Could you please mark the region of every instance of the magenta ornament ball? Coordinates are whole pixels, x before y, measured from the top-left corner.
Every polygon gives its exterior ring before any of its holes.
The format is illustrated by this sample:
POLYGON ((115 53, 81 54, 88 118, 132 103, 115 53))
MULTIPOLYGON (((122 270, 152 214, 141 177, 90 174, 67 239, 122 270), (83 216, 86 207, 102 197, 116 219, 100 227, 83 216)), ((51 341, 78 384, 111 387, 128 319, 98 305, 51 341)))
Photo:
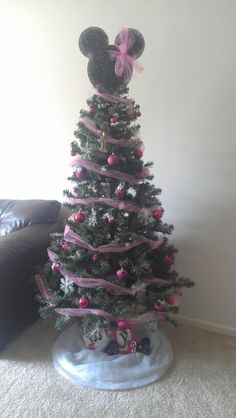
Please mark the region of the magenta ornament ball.
POLYGON ((75 175, 76 175, 76 178, 81 181, 85 180, 86 176, 86 174, 84 170, 78 170, 75 175))
POLYGON ((175 258, 174 255, 166 255, 164 259, 165 262, 170 265, 173 263, 175 258))
POLYGON ((58 272, 59 270, 59 264, 57 263, 52 263, 51 267, 51 271, 54 273, 58 272))
POLYGON ((128 321, 124 320, 118 320, 117 325, 118 328, 122 330, 125 330, 129 328, 129 324, 128 321))
POLYGON ((119 199, 124 199, 126 195, 126 190, 122 188, 117 188, 116 193, 119 199))
POLYGON ((157 209, 152 212, 154 218, 158 220, 161 219, 162 215, 163 217, 163 211, 159 209, 157 209))
POLYGON ((141 148, 137 148, 135 152, 135 157, 139 159, 143 157, 143 150, 141 148))
POLYGON ((108 155, 107 161, 110 166, 115 166, 119 164, 119 157, 115 154, 114 153, 112 154, 109 156, 108 155))
POLYGON ((85 221, 85 215, 81 212, 79 212, 75 214, 74 217, 75 221, 80 223, 85 221))
POLYGON ((87 308, 89 305, 89 300, 84 296, 82 296, 79 300, 79 304, 81 308, 87 308))
POLYGON ((116 124, 118 121, 118 117, 116 116, 112 116, 110 119, 110 123, 112 124, 116 124))
POLYGON ((115 221, 114 215, 113 217, 112 215, 107 218, 108 219, 108 223, 111 224, 113 224, 115 221))
POLYGON ((122 268, 120 269, 116 272, 116 274, 117 278, 122 279, 126 278, 128 274, 127 270, 126 270, 122 268))

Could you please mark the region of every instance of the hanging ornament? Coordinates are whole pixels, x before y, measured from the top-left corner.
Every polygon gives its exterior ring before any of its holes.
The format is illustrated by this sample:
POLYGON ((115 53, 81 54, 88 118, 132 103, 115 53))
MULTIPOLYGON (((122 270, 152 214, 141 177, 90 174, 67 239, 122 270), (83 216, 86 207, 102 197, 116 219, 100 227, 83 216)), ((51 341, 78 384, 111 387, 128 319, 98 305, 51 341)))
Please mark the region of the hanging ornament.
POLYGON ((107 138, 107 133, 106 135, 105 131, 103 131, 100 139, 100 146, 99 151, 105 153, 107 152, 107 143, 108 139, 107 138))
POLYGON ((98 254, 94 254, 96 255, 93 255, 92 259, 94 263, 96 263, 100 260, 100 256, 98 254))
POLYGON ((89 302, 88 298, 87 298, 84 296, 82 296, 79 300, 79 304, 81 308, 87 308, 89 306, 89 302))
POLYGON ((75 156, 76 155, 76 151, 73 149, 71 149, 70 155, 73 156, 75 156))
POLYGON ((90 105, 88 109, 88 111, 90 114, 94 112, 94 109, 92 105, 90 105))
POLYGON ((75 172, 77 173, 75 174, 77 179, 81 181, 85 180, 86 178, 86 171, 83 169, 79 169, 75 172))
POLYGON ((51 267, 51 271, 54 273, 57 273, 59 271, 59 267, 60 267, 59 263, 52 263, 51 267))
POLYGON ((144 178, 150 175, 150 171, 149 168, 145 167, 139 172, 139 176, 143 178, 144 178))
POLYGON ((162 215, 163 217, 163 210, 161 209, 154 209, 156 210, 152 211, 152 214, 154 218, 158 220, 161 219, 162 215))
POLYGON ((112 153, 109 157, 108 155, 107 161, 110 166, 117 166, 119 163, 119 158, 116 154, 112 153))
POLYGON ((142 112, 138 111, 135 113, 137 117, 140 117, 141 115, 141 113, 142 112))
POLYGON ((118 320, 117 323, 117 327, 122 330, 125 330, 129 328, 129 324, 128 321, 124 320, 118 320))
POLYGON ((174 255, 166 255, 164 259, 165 262, 170 265, 173 263, 175 258, 174 255))
POLYGON ((66 251, 69 249, 69 243, 67 241, 63 241, 60 245, 63 250, 66 251))
POLYGON ((81 212, 77 212, 74 216, 75 221, 81 223, 85 221, 85 215, 81 212))
POLYGON ((126 278, 128 274, 127 270, 124 269, 124 268, 120 268, 122 269, 119 269, 116 273, 117 278, 122 279, 126 278))
POLYGON ((124 188, 120 187, 119 186, 116 190, 116 195, 117 195, 119 199, 124 199, 126 195, 126 190, 124 188))
POLYGON ((135 151, 135 157, 139 159, 143 157, 143 150, 141 148, 137 148, 135 151))
POLYGON ((110 124, 113 125, 119 122, 117 121, 119 120, 117 116, 115 115, 113 115, 110 119, 110 124))
POLYGON ((113 224, 115 221, 115 220, 114 216, 110 215, 109 215, 107 219, 109 224, 113 224))
POLYGON ((162 311, 165 310, 166 304, 166 302, 161 300, 157 300, 159 301, 154 305, 154 309, 158 311, 162 311))
POLYGON ((176 299, 175 295, 170 295, 167 300, 167 303, 171 305, 175 305, 176 303, 176 299))

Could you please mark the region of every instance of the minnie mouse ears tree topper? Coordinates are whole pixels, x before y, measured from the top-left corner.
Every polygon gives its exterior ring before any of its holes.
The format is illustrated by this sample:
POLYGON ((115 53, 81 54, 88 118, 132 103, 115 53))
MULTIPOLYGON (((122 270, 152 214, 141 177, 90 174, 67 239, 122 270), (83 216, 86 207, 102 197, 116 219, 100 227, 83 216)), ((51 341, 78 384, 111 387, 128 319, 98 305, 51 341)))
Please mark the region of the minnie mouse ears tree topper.
POLYGON ((137 58, 140 57, 144 49, 145 44, 143 36, 138 30, 130 28, 123 28, 116 38, 114 45, 110 45, 107 34, 100 27, 89 27, 82 32, 79 39, 79 46, 81 51, 89 60, 87 69, 89 78, 94 87, 101 92, 108 93, 121 93, 130 81, 134 67, 136 71, 141 72, 144 68, 137 62, 137 58))

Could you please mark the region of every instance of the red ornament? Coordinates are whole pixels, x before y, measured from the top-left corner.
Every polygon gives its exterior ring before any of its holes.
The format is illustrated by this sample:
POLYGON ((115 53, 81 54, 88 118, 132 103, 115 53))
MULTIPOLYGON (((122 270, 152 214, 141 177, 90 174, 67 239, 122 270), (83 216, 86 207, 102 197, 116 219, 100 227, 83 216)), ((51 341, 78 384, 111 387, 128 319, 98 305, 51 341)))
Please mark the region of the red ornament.
POLYGON ((119 158, 116 154, 112 153, 109 157, 108 155, 107 161, 110 166, 115 166, 119 164, 119 158))
POLYGON ((176 299, 175 295, 170 295, 167 300, 168 304, 173 305, 177 304, 176 303, 176 299))
POLYGON ((115 220, 115 218, 111 215, 106 219, 108 219, 108 223, 111 224, 113 224, 115 220))
POLYGON ((142 158, 143 154, 143 150, 141 148, 137 148, 135 152, 135 157, 139 159, 142 158))
POLYGON ((136 114, 137 117, 140 117, 141 116, 141 112, 139 111, 137 111, 136 114))
POLYGON ((96 264, 98 262, 100 258, 99 255, 95 254, 92 258, 92 259, 96 264))
POLYGON ((85 180, 86 178, 86 172, 83 170, 78 170, 75 175, 76 175, 76 178, 81 181, 85 180))
POLYGON ((89 106, 88 111, 89 113, 93 113, 94 111, 94 110, 93 106, 89 106))
POLYGON ((152 273, 153 271, 152 267, 150 265, 146 270, 147 272, 152 273))
POLYGON ((166 255, 164 259, 165 262, 170 265, 174 262, 174 257, 175 259, 174 255, 166 255))
POLYGON ((116 274, 117 278, 122 279, 126 278, 128 274, 127 270, 126 270, 122 268, 120 269, 116 272, 116 274))
POLYGON ((162 311, 165 310, 166 303, 163 301, 159 301, 154 305, 154 309, 158 311, 162 311))
POLYGON ((74 217, 75 221, 79 222, 81 223, 85 221, 85 215, 81 212, 79 212, 75 214, 74 217))
POLYGON ((118 121, 118 117, 116 116, 112 116, 110 119, 110 123, 112 124, 116 124, 118 121))
POLYGON ((72 149, 70 153, 72 155, 70 156, 75 156, 76 155, 76 151, 72 149))
POLYGON ((59 263, 52 263, 51 267, 51 271, 54 273, 58 272, 59 270, 59 265, 60 267, 59 263))
POLYGON ((124 320, 118 320, 117 325, 118 328, 122 330, 125 330, 129 328, 129 324, 128 321, 124 320))
POLYGON ((60 245, 63 250, 66 251, 67 251, 69 247, 69 243, 67 241, 63 241, 60 245))
POLYGON ((157 209, 152 212, 154 218, 158 220, 161 219, 162 215, 163 217, 163 210, 159 209, 157 209))
POLYGON ((126 190, 122 188, 117 188, 116 193, 119 199, 124 199, 126 195, 126 190))
POLYGON ((89 305, 89 300, 84 296, 82 296, 79 300, 79 304, 81 308, 87 308, 89 305))

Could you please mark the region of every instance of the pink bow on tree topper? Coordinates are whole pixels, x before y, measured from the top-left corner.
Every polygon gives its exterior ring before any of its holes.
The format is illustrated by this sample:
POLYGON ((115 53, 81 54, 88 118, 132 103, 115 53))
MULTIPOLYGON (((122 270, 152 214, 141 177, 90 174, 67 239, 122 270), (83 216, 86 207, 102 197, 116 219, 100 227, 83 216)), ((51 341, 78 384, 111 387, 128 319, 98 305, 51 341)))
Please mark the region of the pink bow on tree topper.
POLYGON ((138 73, 143 72, 143 66, 137 62, 136 57, 131 57, 128 53, 134 43, 134 39, 129 32, 128 28, 124 28, 118 36, 118 41, 116 45, 117 51, 114 50, 110 51, 110 56, 112 60, 116 60, 115 65, 115 72, 117 77, 121 77, 123 73, 125 82, 127 82, 131 79, 133 66, 138 73))

